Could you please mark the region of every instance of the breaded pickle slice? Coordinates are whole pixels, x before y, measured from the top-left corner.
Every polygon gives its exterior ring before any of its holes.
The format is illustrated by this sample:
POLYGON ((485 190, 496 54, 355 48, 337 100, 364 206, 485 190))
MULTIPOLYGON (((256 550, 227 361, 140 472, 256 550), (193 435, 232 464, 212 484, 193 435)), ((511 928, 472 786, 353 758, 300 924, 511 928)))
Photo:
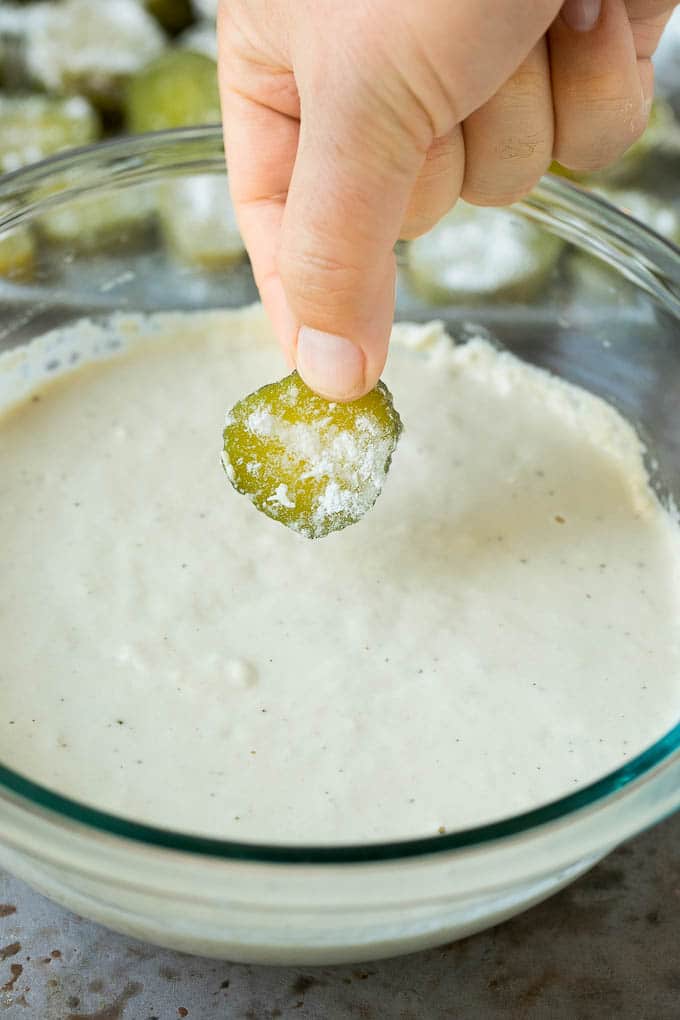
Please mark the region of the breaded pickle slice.
POLYGON ((31 14, 26 27, 26 61, 29 74, 49 91, 86 95, 96 106, 106 110, 119 110, 126 84, 131 75, 164 50, 166 38, 161 28, 139 0, 116 0, 112 2, 94 2, 90 0, 62 0, 58 3, 39 3, 29 5, 31 14))
POLYGON ((226 416, 222 462, 231 483, 263 513, 308 538, 319 538, 358 522, 375 503, 383 487, 402 428, 389 391, 382 381, 367 395, 351 403, 333 403, 315 394, 295 372, 279 381, 265 386, 238 402, 226 416))
POLYGON ((151 185, 147 185, 84 196, 44 212, 37 222, 42 237, 52 244, 64 245, 80 251, 118 248, 136 242, 149 227, 156 206, 156 197, 151 185))
POLYGON ((174 49, 166 52, 150 63, 131 79, 128 87, 125 106, 127 128, 134 133, 139 133, 220 122, 220 114, 216 62, 203 54, 182 49, 174 49))
POLYGON ((428 300, 437 303, 473 303, 511 298, 521 300, 528 300, 545 281, 556 263, 563 245, 561 241, 510 209, 478 207, 459 200, 454 208, 432 230, 411 242, 407 249, 407 261, 410 279, 415 289, 428 300))
POLYGON ((77 96, 66 98, 49 97, 41 94, 0 96, 0 172, 12 171, 64 149, 88 144, 96 139, 100 132, 99 120, 91 105, 84 98, 77 96))
POLYGON ((159 191, 159 213, 161 229, 169 249, 183 262, 210 270, 218 270, 229 266, 245 257, 245 248, 238 229, 235 213, 224 176, 197 176, 167 181, 159 191))

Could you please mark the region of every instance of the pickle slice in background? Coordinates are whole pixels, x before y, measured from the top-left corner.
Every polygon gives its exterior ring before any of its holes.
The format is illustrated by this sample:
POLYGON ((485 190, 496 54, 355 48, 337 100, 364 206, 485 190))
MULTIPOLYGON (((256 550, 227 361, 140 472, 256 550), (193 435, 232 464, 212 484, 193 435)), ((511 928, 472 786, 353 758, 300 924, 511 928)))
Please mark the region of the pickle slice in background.
POLYGON ((221 119, 215 61, 203 54, 184 49, 171 49, 151 62, 131 79, 127 90, 125 102, 125 116, 128 129, 134 134, 202 124, 219 123, 221 119))
POLYGON ((409 278, 414 289, 426 299, 435 303, 472 303, 509 298, 527 301, 547 279, 556 263, 563 245, 561 241, 509 209, 478 207, 459 200, 455 207, 428 233, 410 242, 407 247, 407 264, 409 278))
POLYGON ((125 189, 69 199, 62 207, 58 206, 42 214, 36 223, 41 238, 53 245, 64 245, 74 250, 93 251, 123 247, 140 241, 151 227, 156 209, 156 186, 148 184, 125 189))
POLYGON ((86 99, 76 96, 65 98, 51 97, 40 94, 0 96, 0 171, 8 172, 37 161, 64 149, 88 144, 97 139, 100 133, 99 120, 95 111, 86 99))
POLYGON ((207 269, 219 269, 233 264, 244 258, 245 250, 238 227, 226 180, 223 176, 212 176, 204 175, 168 182, 162 186, 159 196, 159 210, 160 224, 167 247, 181 261, 207 269))
POLYGON ((131 76, 161 52, 167 44, 165 35, 155 19, 138 0, 117 0, 110 2, 91 0, 62 0, 62 2, 32 4, 26 31, 26 65, 33 78, 49 91, 84 94, 103 110, 116 110, 120 108, 126 83, 131 76))

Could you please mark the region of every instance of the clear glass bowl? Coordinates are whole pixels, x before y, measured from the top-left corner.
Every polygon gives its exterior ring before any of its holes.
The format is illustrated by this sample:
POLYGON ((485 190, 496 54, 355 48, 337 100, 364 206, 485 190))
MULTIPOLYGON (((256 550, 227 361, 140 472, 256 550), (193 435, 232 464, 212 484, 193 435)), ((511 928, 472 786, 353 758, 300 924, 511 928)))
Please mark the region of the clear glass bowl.
MULTIPOLYGON (((542 899, 569 882, 622 841, 680 806, 680 723, 646 751, 603 779, 537 809, 472 829, 398 843, 332 846, 266 846, 211 839, 144 825, 74 801, 13 771, 11 761, 0 766, 0 864, 59 902, 120 931, 186 951, 243 961, 308 964, 363 960, 408 951, 457 938, 496 923, 542 899)), ((167 183, 201 175, 224 176, 220 130, 206 127, 118 141, 64 155, 0 180, 0 248, 6 230, 30 241, 30 264, 21 258, 0 283, 0 351, 29 342, 55 325, 120 309, 139 311, 236 306, 255 299, 256 293, 246 260, 231 265, 187 261, 185 252, 173 250, 158 215, 167 183), (89 208, 105 219, 89 233, 79 216, 89 208), (120 219, 107 229, 105 209, 113 207, 120 219), (77 231, 68 233, 69 213, 76 213, 77 231)), ((431 305, 417 297, 402 266, 397 317, 419 320, 442 318, 453 335, 464 338, 471 321, 486 328, 517 354, 605 397, 636 425, 654 453, 653 480, 667 494, 680 493, 680 252, 603 202, 558 179, 546 179, 518 209, 542 228, 567 240, 564 251, 537 293, 475 307, 431 305)))

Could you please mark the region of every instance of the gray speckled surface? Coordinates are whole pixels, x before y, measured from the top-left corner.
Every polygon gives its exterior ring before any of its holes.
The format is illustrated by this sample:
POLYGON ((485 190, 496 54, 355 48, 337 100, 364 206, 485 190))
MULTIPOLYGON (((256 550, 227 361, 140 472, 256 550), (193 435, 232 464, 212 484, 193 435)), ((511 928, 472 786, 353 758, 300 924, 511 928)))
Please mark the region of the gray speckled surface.
POLYGON ((478 936, 412 956, 359 966, 315 968, 270 968, 222 963, 168 952, 111 933, 55 906, 8 875, 0 874, 0 1016, 9 1020, 269 1020, 441 1020, 519 1020, 526 1017, 561 1020, 680 1020, 680 819, 678 815, 616 851, 577 883, 525 914, 478 936))

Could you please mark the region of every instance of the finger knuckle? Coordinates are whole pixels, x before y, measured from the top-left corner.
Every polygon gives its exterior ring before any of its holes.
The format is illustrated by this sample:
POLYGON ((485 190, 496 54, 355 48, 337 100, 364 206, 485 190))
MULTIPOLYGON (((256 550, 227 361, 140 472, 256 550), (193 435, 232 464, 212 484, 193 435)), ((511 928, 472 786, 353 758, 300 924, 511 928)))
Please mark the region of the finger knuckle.
POLYGON ((509 206, 523 198, 532 190, 539 178, 528 183, 510 188, 499 186, 495 187, 491 185, 485 188, 481 188, 472 184, 463 186, 461 197, 467 202, 473 205, 498 207, 509 206))
POLYGON ((624 128, 605 137, 594 138, 580 143, 572 138, 555 148, 555 159, 569 169, 580 172, 594 172, 608 167, 617 161, 638 138, 642 129, 624 128))
POLYGON ((500 147, 490 171, 480 172, 472 162, 467 169, 461 193, 463 198, 472 204, 484 206, 500 206, 509 205, 526 196, 538 182, 547 169, 551 158, 551 152, 544 146, 539 150, 530 143, 524 141, 507 143, 508 148, 500 147))
MULTIPOLYGON (((532 165, 539 167, 547 167, 552 147, 552 140, 543 132, 517 136, 510 136, 499 141, 496 150, 498 161, 505 164, 512 162, 519 164, 532 165)), ((539 169, 539 175, 543 171, 539 169)))
POLYGON ((593 85, 593 94, 582 103, 576 103, 562 114, 554 148, 554 157, 570 169, 587 172, 599 170, 612 164, 638 139, 645 129, 647 116, 642 97, 635 97, 605 88, 600 81, 599 88, 593 85), (589 126, 584 130, 583 124, 589 126))

